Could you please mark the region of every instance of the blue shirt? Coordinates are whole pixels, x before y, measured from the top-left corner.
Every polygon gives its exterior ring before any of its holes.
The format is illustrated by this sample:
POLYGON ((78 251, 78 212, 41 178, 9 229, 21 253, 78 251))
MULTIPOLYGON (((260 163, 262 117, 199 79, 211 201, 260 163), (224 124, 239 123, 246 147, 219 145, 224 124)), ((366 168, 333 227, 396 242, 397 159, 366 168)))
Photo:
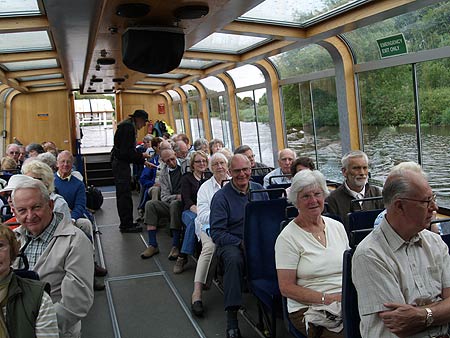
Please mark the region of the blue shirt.
POLYGON ((73 176, 69 176, 69 180, 60 178, 56 172, 54 175, 55 178, 54 183, 58 194, 62 196, 66 201, 71 211, 71 217, 76 220, 80 218, 85 218, 88 213, 86 206, 86 190, 83 182, 73 176))
MULTIPOLYGON (((211 202, 210 223, 211 236, 215 244, 219 246, 234 245, 239 246, 243 238, 244 228, 244 219, 245 207, 249 200, 249 192, 243 193, 237 190, 234 186, 231 182, 215 193, 211 202)), ((252 200, 268 200, 268 196, 266 192, 252 194, 252 200)), ((260 184, 250 181, 249 186, 250 190, 259 190, 264 188, 260 184)))

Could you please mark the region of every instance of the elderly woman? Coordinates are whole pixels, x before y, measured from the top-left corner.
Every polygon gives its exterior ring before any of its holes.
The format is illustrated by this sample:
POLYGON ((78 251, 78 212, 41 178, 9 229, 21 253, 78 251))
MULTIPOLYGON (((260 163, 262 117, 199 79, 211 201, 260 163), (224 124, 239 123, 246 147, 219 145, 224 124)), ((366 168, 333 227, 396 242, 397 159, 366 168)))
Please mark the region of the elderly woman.
POLYGON ((53 303, 50 297, 45 291, 45 287, 46 283, 18 277, 12 272, 11 265, 16 258, 19 252, 19 244, 14 234, 9 228, 4 225, 0 225, 0 298, 1 310, 4 315, 0 315, 0 336, 14 338, 59 337, 58 328, 56 315, 53 303))
POLYGON ((197 193, 202 181, 211 176, 206 173, 208 165, 208 155, 202 151, 195 151, 190 158, 190 166, 191 172, 185 173, 181 179, 181 198, 183 205, 182 221, 186 227, 185 234, 181 250, 174 267, 173 273, 177 274, 183 272, 184 266, 187 262, 187 255, 194 253, 195 243, 195 219, 197 215, 197 193))
POLYGON ((221 189, 222 182, 230 178, 228 175, 228 161, 224 154, 217 152, 210 157, 209 164, 209 168, 213 175, 210 179, 203 183, 199 189, 197 195, 197 217, 195 220, 195 228, 197 237, 201 240, 202 248, 201 253, 198 259, 194 281, 194 290, 192 296, 192 301, 191 305, 192 311, 196 316, 201 316, 204 312, 202 300, 202 292, 203 288, 206 283, 209 269, 215 249, 215 245, 210 236, 210 229, 209 220, 211 200, 216 192, 221 189))
POLYGON ((218 139, 214 139, 209 142, 209 150, 211 155, 212 155, 217 152, 221 149, 224 148, 224 144, 222 140, 218 139))
POLYGON ((342 265, 343 253, 349 246, 346 232, 342 223, 327 217, 322 216, 325 198, 328 194, 325 177, 318 171, 302 170, 294 176, 288 198, 299 211, 299 215, 284 228, 276 241, 275 250, 276 265, 281 293, 288 298, 288 310, 291 321, 298 330, 309 337, 343 337, 341 314, 342 265), (329 320, 323 311, 316 310, 324 310, 336 316, 336 320, 329 320))

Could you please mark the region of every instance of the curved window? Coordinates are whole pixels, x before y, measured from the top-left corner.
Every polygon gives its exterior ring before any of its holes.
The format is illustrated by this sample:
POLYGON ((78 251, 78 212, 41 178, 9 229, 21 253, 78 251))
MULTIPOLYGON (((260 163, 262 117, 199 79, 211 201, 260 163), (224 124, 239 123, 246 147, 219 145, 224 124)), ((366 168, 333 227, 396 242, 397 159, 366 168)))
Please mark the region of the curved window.
POLYGON ((342 176, 340 172, 340 162, 342 151, 339 128, 339 124, 335 80, 334 76, 317 80, 282 86, 282 92, 288 147, 294 150, 298 156, 307 156, 315 160, 317 168, 324 174, 327 179, 335 181, 342 181, 342 176))
POLYGON ((187 98, 195 97, 199 96, 198 90, 193 86, 188 84, 184 85, 183 85, 180 87, 184 92, 186 94, 187 98))
POLYGON ((253 85, 264 83, 265 81, 264 75, 262 73, 256 66, 250 65, 246 65, 231 70, 227 72, 233 80, 236 88, 240 88, 253 85))
POLYGON ((213 94, 223 92, 225 91, 225 87, 221 80, 215 77, 211 76, 208 77, 200 80, 199 81, 204 87, 208 95, 209 94, 213 94))
POLYGON ((204 134, 203 117, 203 113, 200 109, 201 105, 199 100, 189 100, 188 103, 188 107, 190 124, 192 137, 191 138, 193 143, 196 139, 206 136, 204 134))
POLYGON ((380 59, 380 54, 376 40, 398 34, 403 32, 406 42, 408 52, 414 52, 448 46, 448 42, 450 38, 450 32, 448 25, 450 14, 450 2, 444 1, 424 8, 420 10, 408 13, 365 27, 343 34, 350 44, 356 55, 356 59, 358 63, 366 62, 380 59))
POLYGON ((281 79, 292 77, 328 69, 334 68, 334 64, 330 55, 326 49, 318 45, 314 44, 300 49, 296 49, 285 52, 269 58, 275 66, 281 79))
POLYGON ((208 98, 209 112, 210 119, 211 123, 212 133, 213 138, 219 139, 223 141, 226 148, 232 149, 230 126, 230 122, 229 115, 226 98, 222 95, 219 96, 208 98))
POLYGON ((175 126, 177 133, 185 133, 184 121, 183 117, 181 101, 181 97, 180 97, 179 93, 173 90, 168 90, 167 92, 171 97, 173 101, 172 107, 173 111, 173 115, 175 123, 175 126))
POLYGON ((269 114, 266 91, 265 89, 260 89, 238 93, 236 95, 239 113, 239 119, 241 138, 241 143, 251 147, 256 157, 256 162, 261 162, 269 166, 274 166, 271 131, 269 120, 269 114))
POLYGON ((181 97, 180 97, 179 93, 174 90, 168 90, 167 92, 171 97, 174 102, 179 102, 181 101, 181 97))

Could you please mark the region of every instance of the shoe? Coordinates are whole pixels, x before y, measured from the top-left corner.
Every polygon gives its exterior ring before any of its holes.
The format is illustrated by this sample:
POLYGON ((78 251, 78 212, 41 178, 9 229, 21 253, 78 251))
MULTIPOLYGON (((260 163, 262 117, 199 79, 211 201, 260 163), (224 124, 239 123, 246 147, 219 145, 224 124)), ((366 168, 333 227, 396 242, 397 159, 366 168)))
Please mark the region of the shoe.
POLYGON ((95 278, 94 279, 94 283, 93 287, 95 291, 101 291, 105 289, 105 285, 104 283, 100 281, 95 278))
POLYGON ((99 266, 97 262, 94 262, 95 266, 95 271, 94 275, 97 277, 104 277, 108 273, 107 269, 100 266, 99 266))
POLYGON ((199 301, 195 301, 192 305, 191 303, 191 309, 194 315, 199 317, 203 316, 204 310, 203 305, 201 300, 197 300, 199 301))
POLYGON ((137 233, 142 232, 142 228, 141 226, 134 223, 133 226, 124 227, 120 227, 120 232, 125 233, 137 233))
POLYGON ((178 257, 180 253, 179 249, 176 247, 172 247, 168 256, 168 259, 171 260, 177 260, 178 257))
POLYGON ((237 329, 227 329, 226 333, 226 337, 229 338, 242 338, 239 328, 235 328, 237 329))
POLYGON ((188 260, 187 257, 178 257, 173 269, 173 273, 175 274, 179 274, 183 272, 184 271, 184 267, 188 260))
POLYGON ((150 245, 150 246, 145 249, 140 255, 142 259, 146 259, 150 258, 154 255, 159 253, 159 249, 158 247, 154 247, 150 245))

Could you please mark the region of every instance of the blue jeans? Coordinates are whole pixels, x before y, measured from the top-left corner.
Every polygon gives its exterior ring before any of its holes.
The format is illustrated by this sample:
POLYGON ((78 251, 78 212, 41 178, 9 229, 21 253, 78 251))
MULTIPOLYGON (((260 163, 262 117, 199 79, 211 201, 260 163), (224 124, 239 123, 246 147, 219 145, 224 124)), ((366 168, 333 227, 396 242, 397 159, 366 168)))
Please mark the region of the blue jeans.
POLYGON ((191 255, 194 253, 195 245, 196 241, 195 228, 195 219, 197 216, 197 214, 189 210, 182 211, 182 222, 186 225, 185 233, 181 249, 181 253, 191 255))

